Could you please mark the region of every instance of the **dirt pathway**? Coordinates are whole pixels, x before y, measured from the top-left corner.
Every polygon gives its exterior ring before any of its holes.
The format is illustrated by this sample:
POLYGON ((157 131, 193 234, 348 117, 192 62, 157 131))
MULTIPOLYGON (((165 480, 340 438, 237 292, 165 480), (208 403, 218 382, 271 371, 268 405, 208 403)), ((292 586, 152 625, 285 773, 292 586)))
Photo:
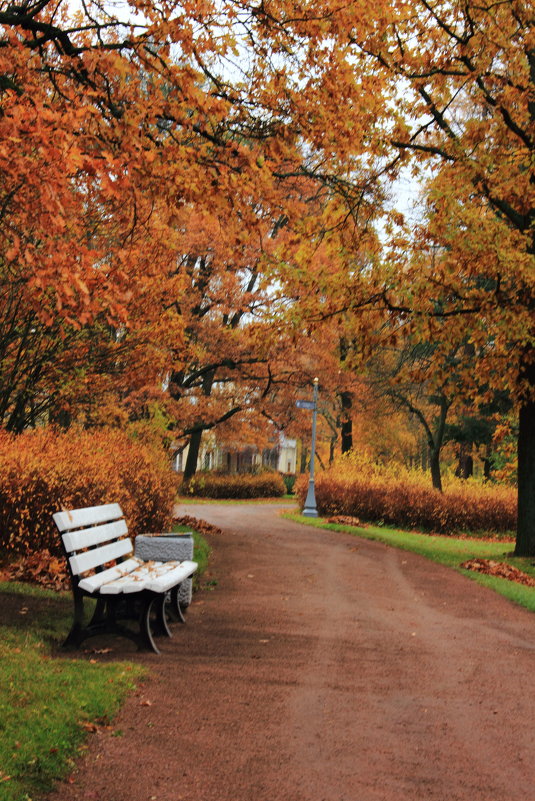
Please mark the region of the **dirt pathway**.
POLYGON ((218 585, 196 596, 187 621, 163 647, 161 656, 133 654, 151 669, 150 676, 123 708, 112 730, 93 735, 86 756, 72 777, 48 798, 53 801, 397 801, 535 801, 535 695, 532 690, 535 661, 535 617, 463 577, 416 556, 345 535, 321 531, 280 519, 280 509, 272 505, 189 505, 181 511, 220 526, 225 534, 212 538, 214 550, 211 572, 218 585))

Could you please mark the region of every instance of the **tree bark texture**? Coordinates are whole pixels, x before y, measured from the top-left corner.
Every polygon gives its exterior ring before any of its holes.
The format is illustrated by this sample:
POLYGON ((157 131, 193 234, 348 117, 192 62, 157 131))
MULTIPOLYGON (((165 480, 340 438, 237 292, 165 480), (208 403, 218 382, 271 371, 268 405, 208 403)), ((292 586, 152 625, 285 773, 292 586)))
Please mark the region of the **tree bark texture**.
POLYGON ((441 492, 442 492, 441 472, 440 461, 440 447, 429 450, 429 455, 432 483, 433 487, 441 492))
MULTIPOLYGON (((521 556, 535 556, 535 400, 529 398, 522 403, 519 413, 518 452, 518 516, 515 554, 521 556)), ((528 379, 531 386, 535 386, 535 363, 531 362, 522 372, 528 379)))
POLYGON ((342 454, 349 452, 353 447, 352 424, 351 411, 352 413, 352 394, 349 392, 342 392, 340 396, 343 414, 341 428, 341 450, 342 454))
POLYGON ((183 480, 185 484, 195 475, 197 468, 197 464, 202 438, 202 430, 198 430, 193 432, 190 436, 183 480))

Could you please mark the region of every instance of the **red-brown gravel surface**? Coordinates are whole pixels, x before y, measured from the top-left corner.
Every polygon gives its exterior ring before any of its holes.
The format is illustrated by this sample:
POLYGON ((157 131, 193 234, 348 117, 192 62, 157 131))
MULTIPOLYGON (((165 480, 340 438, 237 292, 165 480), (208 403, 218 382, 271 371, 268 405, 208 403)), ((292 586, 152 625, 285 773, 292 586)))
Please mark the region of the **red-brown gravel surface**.
POLYGON ((535 616, 458 574, 411 554, 340 533, 326 532, 282 519, 278 505, 212 505, 187 506, 177 510, 220 526, 224 533, 210 538, 213 551, 209 577, 218 584, 195 595, 185 627, 174 626, 174 638, 163 643, 161 656, 130 652, 128 641, 119 641, 111 658, 129 656, 149 667, 149 676, 127 702, 111 727, 90 736, 88 751, 68 781, 62 783, 47 801, 428 801, 535 801, 535 692, 535 616))

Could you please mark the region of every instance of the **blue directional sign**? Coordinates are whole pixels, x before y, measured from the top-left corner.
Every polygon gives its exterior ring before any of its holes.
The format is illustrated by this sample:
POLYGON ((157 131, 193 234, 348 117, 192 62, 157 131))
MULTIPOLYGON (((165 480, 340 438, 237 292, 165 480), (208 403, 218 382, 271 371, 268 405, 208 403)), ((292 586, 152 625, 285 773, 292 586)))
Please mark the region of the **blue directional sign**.
POLYGON ((297 400, 296 403, 296 407, 302 409, 314 410, 315 408, 315 404, 313 401, 301 400, 297 400))

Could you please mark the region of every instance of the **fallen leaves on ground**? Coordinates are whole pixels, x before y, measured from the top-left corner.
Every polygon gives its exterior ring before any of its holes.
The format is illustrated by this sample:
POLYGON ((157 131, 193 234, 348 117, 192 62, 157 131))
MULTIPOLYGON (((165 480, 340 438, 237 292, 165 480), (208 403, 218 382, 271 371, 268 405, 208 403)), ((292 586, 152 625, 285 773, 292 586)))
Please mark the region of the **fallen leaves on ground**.
POLYGON ((203 520, 190 516, 183 516, 174 519, 178 524, 190 527, 201 534, 221 534, 223 530, 203 520))
POLYGON ((112 730, 112 726, 107 718, 101 718, 94 721, 80 721, 79 725, 89 733, 99 733, 108 730, 112 730))
POLYGON ((348 525, 364 528, 368 525, 362 522, 359 518, 351 516, 339 515, 328 518, 326 522, 329 523, 341 525, 348 525))
POLYGON ((33 583, 48 589, 59 590, 67 590, 70 586, 70 580, 66 565, 63 559, 53 556, 48 550, 44 550, 21 557, 15 561, 3 566, 0 572, 0 580, 8 581, 9 580, 33 583))
POLYGON ((485 559, 471 559, 461 564, 460 567, 466 569, 502 578, 528 586, 535 587, 535 578, 529 575, 515 567, 506 563, 485 559))

